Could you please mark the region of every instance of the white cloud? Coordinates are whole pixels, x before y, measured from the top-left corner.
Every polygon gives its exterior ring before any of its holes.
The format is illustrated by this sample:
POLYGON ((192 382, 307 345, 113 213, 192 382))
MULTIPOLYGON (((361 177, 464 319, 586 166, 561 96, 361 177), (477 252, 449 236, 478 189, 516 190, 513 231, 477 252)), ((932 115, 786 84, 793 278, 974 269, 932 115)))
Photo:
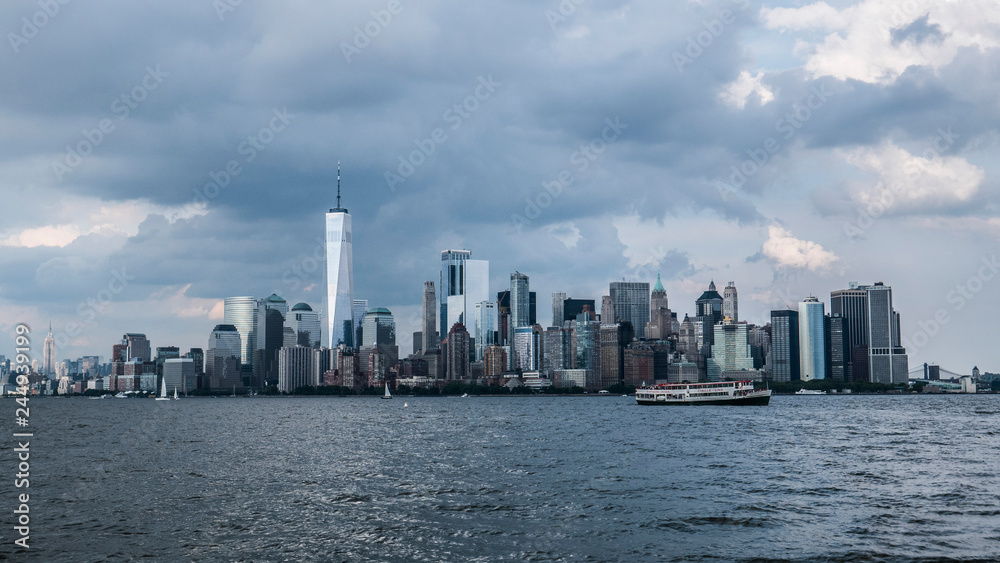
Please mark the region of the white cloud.
POLYGON ((0 240, 0 246, 32 248, 41 246, 64 247, 80 236, 81 230, 75 225, 54 225, 34 228, 28 228, 0 240))
POLYGON ((814 272, 826 271, 838 258, 834 253, 826 250, 820 245, 814 242, 800 240, 796 238, 788 231, 777 225, 772 225, 768 227, 769 237, 763 245, 762 252, 765 256, 773 260, 778 268, 804 268, 814 272))
POLYGON ((936 69, 949 64, 962 46, 983 49, 1000 46, 1000 4, 993 0, 964 0, 959 2, 944 0, 905 1, 893 0, 865 0, 838 11, 821 2, 798 8, 763 8, 761 18, 766 26, 773 29, 790 30, 816 29, 833 31, 820 41, 800 41, 796 51, 807 58, 805 67, 814 77, 831 76, 841 80, 854 79, 870 83, 890 84, 910 66, 926 66, 936 69), (916 22, 915 34, 902 33, 916 22))
POLYGON ((965 202, 974 196, 985 179, 984 171, 963 158, 954 156, 937 156, 936 152, 926 157, 913 155, 889 141, 877 147, 865 147, 848 153, 846 159, 848 163, 878 175, 879 181, 874 187, 863 188, 851 195, 861 205, 869 206, 877 203, 896 210, 933 209, 965 202))
POLYGON ((737 79, 723 88, 719 95, 719 99, 727 106, 743 109, 751 95, 755 95, 760 105, 765 105, 774 99, 774 93, 761 82, 764 75, 762 71, 753 76, 747 71, 742 71, 737 79))
POLYGON ((839 29, 847 26, 848 21, 835 9, 823 1, 798 8, 763 8, 761 15, 767 26, 773 28, 798 30, 810 28, 816 28, 839 29))
POLYGON ((74 198, 65 202, 62 209, 52 212, 52 215, 77 217, 75 223, 29 227, 0 238, 0 246, 32 248, 43 246, 64 248, 80 237, 92 234, 135 236, 138 232, 139 225, 151 214, 163 215, 171 223, 184 219, 207 214, 207 207, 190 204, 181 206, 166 206, 153 204, 144 199, 112 202, 107 202, 94 198, 74 198))

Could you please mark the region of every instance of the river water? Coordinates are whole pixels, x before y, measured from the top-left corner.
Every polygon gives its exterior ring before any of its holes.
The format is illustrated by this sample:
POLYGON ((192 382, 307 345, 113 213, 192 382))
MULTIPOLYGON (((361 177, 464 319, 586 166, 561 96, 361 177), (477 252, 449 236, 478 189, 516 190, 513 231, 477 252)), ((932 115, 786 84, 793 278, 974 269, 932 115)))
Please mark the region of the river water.
POLYGON ((31 401, 30 550, 14 550, 15 469, 13 400, 0 400, 8 443, 2 461, 0 559, 15 561, 403 561, 554 561, 865 561, 1000 560, 1000 395, 971 396, 777 396, 768 407, 639 407, 632 398, 610 397, 330 398, 192 398, 183 400, 50 398, 31 401))

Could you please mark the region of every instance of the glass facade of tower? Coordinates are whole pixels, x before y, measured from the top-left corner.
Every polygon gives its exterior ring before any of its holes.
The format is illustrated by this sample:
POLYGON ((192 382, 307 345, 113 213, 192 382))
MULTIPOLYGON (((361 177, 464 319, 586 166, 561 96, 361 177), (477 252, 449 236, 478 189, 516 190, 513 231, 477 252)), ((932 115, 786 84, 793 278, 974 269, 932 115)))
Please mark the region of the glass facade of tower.
POLYGON ((510 280, 510 325, 512 329, 526 326, 530 326, 529 309, 530 304, 529 287, 529 280, 528 276, 519 272, 511 273, 510 280))
POLYGON ((613 307, 615 319, 604 319, 602 314, 602 324, 612 324, 622 321, 630 321, 635 332, 635 337, 641 339, 645 338, 645 329, 649 321, 650 311, 650 286, 648 282, 610 282, 610 296, 613 307))
POLYGON ((313 311, 311 307, 305 303, 299 303, 292 307, 290 314, 289 321, 295 337, 295 345, 310 347, 319 347, 321 325, 319 314, 313 311))
POLYGON ((440 304, 439 319, 439 325, 443 334, 445 327, 450 327, 455 323, 449 323, 449 302, 454 306, 455 300, 448 301, 450 296, 462 295, 465 287, 466 263, 471 257, 471 250, 444 250, 441 254, 441 267, 439 289, 439 300, 440 304))
POLYGON ((497 310, 497 304, 492 301, 483 301, 475 305, 474 322, 475 347, 474 356, 475 361, 483 360, 486 349, 490 346, 496 344, 496 334, 498 321, 497 310))
POLYGON ((800 379, 806 381, 817 379, 826 379, 826 346, 824 330, 825 322, 824 304, 814 297, 809 297, 798 304, 799 353, 800 379))
POLYGON ((257 300, 251 296, 227 297, 224 301, 224 323, 234 326, 238 331, 241 341, 241 348, 239 356, 243 364, 252 365, 253 352, 256 348, 254 339, 256 322, 257 300))
POLYGON ((352 228, 351 217, 346 209, 337 207, 330 210, 326 215, 326 285, 327 347, 333 348, 342 343, 352 343, 354 329, 353 314, 353 269, 352 246, 352 228))
POLYGON ((771 353, 770 380, 783 382, 799 380, 800 374, 799 347, 798 311, 788 310, 773 310, 771 314, 771 353))

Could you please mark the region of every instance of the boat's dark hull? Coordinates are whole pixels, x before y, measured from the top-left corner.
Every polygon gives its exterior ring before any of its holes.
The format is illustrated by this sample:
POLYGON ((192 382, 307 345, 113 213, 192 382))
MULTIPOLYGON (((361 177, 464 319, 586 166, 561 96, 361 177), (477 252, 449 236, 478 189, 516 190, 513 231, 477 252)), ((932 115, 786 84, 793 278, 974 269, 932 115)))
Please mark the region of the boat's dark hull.
POLYGON ((685 406, 692 405, 749 405, 764 406, 769 405, 770 395, 762 396, 727 399, 690 401, 650 401, 646 400, 636 401, 640 405, 681 405, 685 406))

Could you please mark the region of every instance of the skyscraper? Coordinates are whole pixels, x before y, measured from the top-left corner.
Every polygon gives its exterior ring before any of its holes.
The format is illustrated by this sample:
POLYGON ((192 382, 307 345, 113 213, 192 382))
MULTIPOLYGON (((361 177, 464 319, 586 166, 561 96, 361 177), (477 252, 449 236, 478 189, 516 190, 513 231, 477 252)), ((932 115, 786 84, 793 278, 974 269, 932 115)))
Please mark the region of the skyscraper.
POLYGON ((289 324, 295 336, 295 344, 299 346, 304 346, 314 348, 319 347, 320 343, 320 334, 321 326, 319 314, 313 311, 311 307, 305 303, 298 303, 292 307, 290 313, 289 324))
POLYGON ((798 304, 798 313, 800 373, 800 379, 806 381, 817 379, 826 379, 826 352, 824 328, 825 321, 824 304, 814 297, 808 297, 798 304))
POLYGON ((650 287, 648 282, 610 282, 610 295, 614 310, 615 320, 608 320, 602 319, 602 324, 611 324, 626 320, 633 326, 635 337, 641 339, 645 338, 645 328, 650 318, 650 287))
POLYGON ((441 254, 441 267, 438 299, 440 304, 439 311, 439 324, 443 335, 446 327, 451 327, 447 320, 452 317, 448 309, 450 303, 453 307, 456 301, 449 301, 450 297, 462 295, 465 287, 466 263, 471 257, 471 250, 443 250, 441 254))
POLYGON ((462 380, 467 378, 469 373, 469 345, 470 339, 469 334, 465 327, 460 323, 455 323, 448 332, 446 351, 447 355, 446 378, 450 380, 462 380))
POLYGON ((529 287, 529 280, 528 276, 519 272, 515 272, 510 275, 510 323, 511 329, 528 326, 530 326, 529 309, 530 304, 529 287))
POLYGON ((908 357, 900 342, 899 315, 893 308, 891 287, 880 282, 867 286, 860 286, 853 281, 848 290, 838 290, 831 293, 831 313, 841 315, 845 319, 851 351, 850 368, 851 379, 885 384, 904 383, 908 380, 908 357))
POLYGON ((771 350, 772 364, 769 368, 771 380, 784 382, 800 380, 799 341, 799 312, 794 310, 772 310, 771 315, 771 350))
POLYGON ((661 282, 659 273, 653 289, 650 300, 650 319, 647 325, 645 336, 648 339, 658 340, 668 338, 672 332, 672 323, 673 315, 668 306, 668 301, 666 292, 661 282))
POLYGON ((145 334, 139 333, 127 333, 123 335, 122 344, 126 346, 126 353, 125 362, 137 358, 142 362, 149 362, 151 358, 150 344, 145 334))
POLYGON ((612 386, 624 383, 624 351, 634 337, 634 330, 630 322, 625 320, 614 324, 601 323, 599 331, 600 353, 601 370, 600 383, 602 389, 606 389, 612 386))
POLYGON ((342 343, 348 344, 352 342, 354 333, 353 320, 353 296, 352 222, 347 209, 341 206, 340 181, 340 171, 338 162, 337 193, 337 206, 330 209, 326 216, 326 250, 327 266, 326 270, 327 300, 326 312, 327 320, 327 347, 333 348, 342 343))
POLYGON ((474 352, 473 357, 474 361, 479 361, 483 359, 486 349, 496 343, 497 325, 497 303, 490 301, 483 301, 476 304, 474 310, 472 317, 474 330, 471 333, 475 335, 474 342, 474 352))
POLYGON ((261 386, 277 383, 277 352, 284 344, 284 325, 288 310, 287 302, 275 293, 267 298, 258 301, 257 310, 258 318, 257 323, 256 350, 253 362, 254 385, 261 386))
POLYGON ((224 304, 224 323, 234 326, 238 331, 241 341, 240 359, 243 365, 252 365, 253 352, 256 348, 255 343, 255 336, 257 300, 251 296, 225 297, 224 304))
POLYGON ((828 378, 838 381, 847 381, 847 372, 851 352, 847 320, 838 314, 828 314, 825 319, 825 330, 827 373, 828 378))
POLYGON ((352 299, 352 322, 354 330, 351 336, 351 340, 345 343, 350 347, 357 348, 361 346, 362 334, 362 326, 363 320, 369 309, 367 299, 352 299))
POLYGON ((561 327, 563 326, 564 309, 564 303, 567 297, 566 292, 552 292, 552 322, 550 326, 561 327))
POLYGON ((436 301, 434 281, 425 281, 423 289, 422 312, 422 326, 423 350, 431 350, 439 348, 440 342, 437 333, 435 315, 435 305, 436 301))
POLYGON ((726 372, 753 370, 754 364, 748 339, 748 328, 746 323, 735 323, 731 321, 725 321, 713 327, 714 334, 711 357, 706 360, 708 381, 714 382, 722 380, 722 374, 726 372))
MULTIPOLYGON (((241 383, 240 374, 240 356, 242 348, 242 343, 237 327, 230 324, 218 324, 213 330, 208 340, 208 346, 204 355, 204 369, 209 381, 209 387, 213 389, 227 389, 241 383)), ((157 357, 159 362, 160 355, 159 348, 157 357)))
POLYGON ((722 313, 724 318, 729 317, 734 323, 738 321, 738 303, 737 290, 734 284, 731 280, 728 285, 724 288, 723 297, 723 308, 722 313))
POLYGON ((48 377, 55 377, 55 342, 50 321, 50 325, 48 333, 44 340, 43 347, 43 361, 42 374, 48 377))
POLYGON ((606 295, 602 297, 602 303, 600 313, 600 322, 603 324, 615 324, 616 315, 614 305, 610 295, 606 295))

